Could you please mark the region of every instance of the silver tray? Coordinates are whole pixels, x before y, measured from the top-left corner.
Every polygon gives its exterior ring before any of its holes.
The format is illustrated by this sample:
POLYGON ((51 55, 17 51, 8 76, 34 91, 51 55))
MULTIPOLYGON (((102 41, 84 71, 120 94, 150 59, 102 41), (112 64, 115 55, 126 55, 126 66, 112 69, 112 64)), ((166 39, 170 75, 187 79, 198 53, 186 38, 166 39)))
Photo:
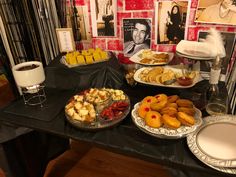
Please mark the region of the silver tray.
MULTIPOLYGON (((101 117, 99 113, 98 112, 95 121, 91 122, 92 123, 86 122, 85 122, 77 120, 74 119, 65 112, 65 115, 68 122, 75 127, 84 130, 89 130, 93 131, 102 129, 112 127, 118 124, 123 120, 124 120, 129 113, 131 108, 130 107, 130 100, 128 96, 126 95, 125 94, 126 98, 125 100, 121 100, 119 101, 124 101, 128 103, 128 106, 122 114, 115 118, 111 120, 105 120, 102 118, 101 117)), ((118 101, 113 101, 113 102, 109 104, 109 106, 113 103, 118 101)))

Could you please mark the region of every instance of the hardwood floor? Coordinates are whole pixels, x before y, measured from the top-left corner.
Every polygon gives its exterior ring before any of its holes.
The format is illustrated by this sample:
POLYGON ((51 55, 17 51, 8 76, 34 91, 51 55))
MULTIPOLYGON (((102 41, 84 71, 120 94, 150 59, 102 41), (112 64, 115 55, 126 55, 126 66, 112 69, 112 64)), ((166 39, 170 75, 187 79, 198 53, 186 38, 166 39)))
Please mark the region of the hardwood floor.
POLYGON ((110 152, 96 147, 92 147, 85 143, 72 141, 71 145, 71 149, 67 151, 55 159, 50 162, 47 167, 44 177, 112 177, 171 177, 168 173, 162 166, 134 158, 110 152))

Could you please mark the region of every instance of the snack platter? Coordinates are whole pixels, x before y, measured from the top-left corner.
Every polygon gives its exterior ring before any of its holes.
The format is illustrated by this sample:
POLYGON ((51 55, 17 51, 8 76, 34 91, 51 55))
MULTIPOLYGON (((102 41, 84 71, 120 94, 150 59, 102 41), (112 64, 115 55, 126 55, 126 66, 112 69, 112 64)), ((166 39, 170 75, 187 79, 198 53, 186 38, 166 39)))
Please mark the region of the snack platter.
POLYGON ((190 72, 191 77, 192 79, 192 83, 189 85, 184 85, 186 86, 180 85, 179 85, 176 79, 178 77, 182 76, 182 71, 181 69, 177 67, 163 66, 160 66, 156 67, 144 67, 137 70, 134 75, 134 80, 140 83, 149 85, 165 87, 176 88, 188 88, 193 87, 196 83, 200 81, 201 79, 199 72, 195 71, 190 72), (168 73, 173 76, 171 76, 170 80, 174 81, 170 83, 169 82, 168 84, 168 79, 166 79, 167 82, 163 82, 161 81, 165 78, 163 77, 168 78, 168 73), (155 72, 151 72, 149 71, 156 69, 154 68, 158 68, 162 70, 161 73, 158 70, 155 74, 155 72))
POLYGON ((65 107, 65 115, 68 122, 77 128, 85 130, 97 130, 113 126, 120 122, 129 114, 130 110, 130 101, 128 96, 121 90, 112 89, 104 88, 96 89, 98 88, 91 88, 86 90, 71 97, 67 103, 65 107))
POLYGON ((168 64, 172 59, 173 59, 174 55, 173 53, 163 52, 152 51, 149 49, 142 49, 131 57, 130 56, 130 60, 136 63, 149 66, 164 65, 168 64))
POLYGON ((95 49, 97 50, 91 49, 87 49, 89 50, 76 51, 69 53, 61 57, 60 62, 70 68, 92 64, 108 61, 111 57, 109 52, 103 51, 100 49, 95 49))
POLYGON ((139 102, 140 103, 136 103, 132 111, 131 112, 132 119, 135 124, 139 129, 148 134, 152 136, 164 139, 177 139, 185 137, 190 133, 194 132, 202 123, 202 115, 200 110, 194 107, 195 111, 194 120, 195 118, 195 124, 192 126, 180 126, 180 127, 176 129, 166 128, 167 127, 154 128, 147 125, 146 124, 143 118, 141 118, 138 114, 138 110, 141 103, 139 102))

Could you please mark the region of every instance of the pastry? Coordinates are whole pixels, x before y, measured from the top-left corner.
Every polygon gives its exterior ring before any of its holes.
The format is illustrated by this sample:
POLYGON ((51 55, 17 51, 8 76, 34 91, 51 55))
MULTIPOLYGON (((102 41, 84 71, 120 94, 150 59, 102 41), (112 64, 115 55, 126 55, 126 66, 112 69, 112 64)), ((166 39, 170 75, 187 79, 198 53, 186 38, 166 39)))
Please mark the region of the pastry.
POLYGON ((165 126, 169 128, 176 129, 180 127, 181 126, 181 122, 175 117, 173 117, 167 114, 163 114, 165 115, 162 115, 162 120, 165 126))
POLYGON ((162 126, 162 122, 160 113, 159 113, 155 111, 149 111, 146 115, 145 117, 145 121, 146 125, 147 125, 154 128, 158 128, 162 126))
POLYGON ((171 103, 167 102, 166 107, 173 107, 177 109, 178 107, 177 103, 171 103))
POLYGON ((186 107, 178 107, 178 111, 180 112, 184 112, 188 114, 189 115, 194 116, 195 112, 195 109, 194 108, 186 107))
POLYGON ((141 118, 145 118, 145 117, 147 113, 147 112, 151 111, 150 106, 150 104, 144 103, 142 105, 141 103, 138 109, 138 114, 141 118))
POLYGON ((142 103, 146 103, 149 104, 159 101, 153 96, 146 96, 142 101, 142 103))
POLYGON ((150 106, 152 110, 158 111, 165 107, 165 106, 167 103, 167 95, 163 94, 158 94, 154 96, 157 100, 157 102, 151 103, 150 106))
POLYGON ((86 64, 85 61, 84 56, 82 55, 77 55, 76 60, 77 60, 77 64, 86 64))
POLYGON ((179 107, 191 107, 189 108, 193 107, 193 102, 189 100, 185 99, 179 99, 175 102, 177 103, 179 107))
POLYGON ((182 112, 178 112, 177 115, 178 120, 184 125, 190 126, 194 125, 195 121, 194 117, 190 115, 189 115, 186 113, 182 112))
POLYGON ((178 112, 176 108, 172 107, 165 107, 161 109, 160 112, 162 114, 167 114, 171 116, 175 116, 177 113, 178 112))
POLYGON ((168 103, 172 103, 176 102, 179 98, 179 96, 177 95, 170 95, 172 96, 168 96, 168 103))

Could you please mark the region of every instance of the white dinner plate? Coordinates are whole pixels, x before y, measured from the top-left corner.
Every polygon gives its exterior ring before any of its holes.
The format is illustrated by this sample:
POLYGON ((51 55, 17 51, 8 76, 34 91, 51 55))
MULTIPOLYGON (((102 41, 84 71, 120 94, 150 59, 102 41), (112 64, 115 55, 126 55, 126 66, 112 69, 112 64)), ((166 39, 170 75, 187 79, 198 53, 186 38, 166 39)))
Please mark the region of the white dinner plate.
MULTIPOLYGON (((197 83, 202 80, 200 75, 198 72, 196 75, 194 79, 193 78, 193 83, 190 85, 186 86, 182 86, 180 85, 176 82, 173 83, 169 85, 165 85, 160 83, 146 82, 140 79, 140 74, 143 70, 147 69, 151 69, 150 70, 154 67, 143 67, 139 69, 135 72, 134 76, 134 80, 137 82, 148 85, 159 86, 163 87, 178 88, 190 88, 192 87, 197 83)), ((182 73, 181 69, 176 66, 177 67, 172 66, 174 67, 168 66, 163 66, 164 68, 168 68, 175 72, 176 73, 182 73)))
POLYGON ((207 43, 194 41, 181 40, 177 45, 176 48, 176 53, 177 55, 191 59, 198 60, 209 60, 214 59, 214 56, 213 58, 211 49, 212 50, 207 43))
POLYGON ((151 64, 139 62, 143 59, 142 54, 144 50, 148 50, 147 49, 143 49, 141 50, 133 55, 134 56, 130 57, 130 60, 135 63, 144 65, 148 66, 152 66, 165 65, 169 63, 173 58, 174 57, 174 53, 168 52, 162 52, 152 51, 153 53, 158 54, 164 53, 168 54, 169 57, 167 62, 160 62, 151 64))
POLYGON ((168 139, 177 139, 182 138, 187 136, 187 134, 194 132, 202 123, 202 114, 200 110, 196 108, 195 107, 195 111, 196 111, 194 116, 195 120, 195 124, 192 126, 186 126, 182 125, 177 129, 172 129, 163 127, 157 128, 153 128, 145 124, 145 123, 144 119, 138 116, 138 110, 140 103, 136 103, 131 113, 131 116, 133 121, 138 128, 146 133, 159 138, 168 139))
POLYGON ((234 173, 235 175, 236 169, 235 170, 236 164, 236 116, 230 115, 221 115, 217 116, 211 116, 204 118, 202 126, 198 130, 191 134, 187 135, 187 143, 190 149, 195 156, 204 163, 212 167, 221 171, 224 170, 225 172, 229 171, 229 173, 234 173))
POLYGON ((215 58, 212 57, 199 56, 191 55, 186 53, 182 53, 178 51, 176 51, 176 54, 181 57, 183 57, 194 60, 211 60, 215 58))

